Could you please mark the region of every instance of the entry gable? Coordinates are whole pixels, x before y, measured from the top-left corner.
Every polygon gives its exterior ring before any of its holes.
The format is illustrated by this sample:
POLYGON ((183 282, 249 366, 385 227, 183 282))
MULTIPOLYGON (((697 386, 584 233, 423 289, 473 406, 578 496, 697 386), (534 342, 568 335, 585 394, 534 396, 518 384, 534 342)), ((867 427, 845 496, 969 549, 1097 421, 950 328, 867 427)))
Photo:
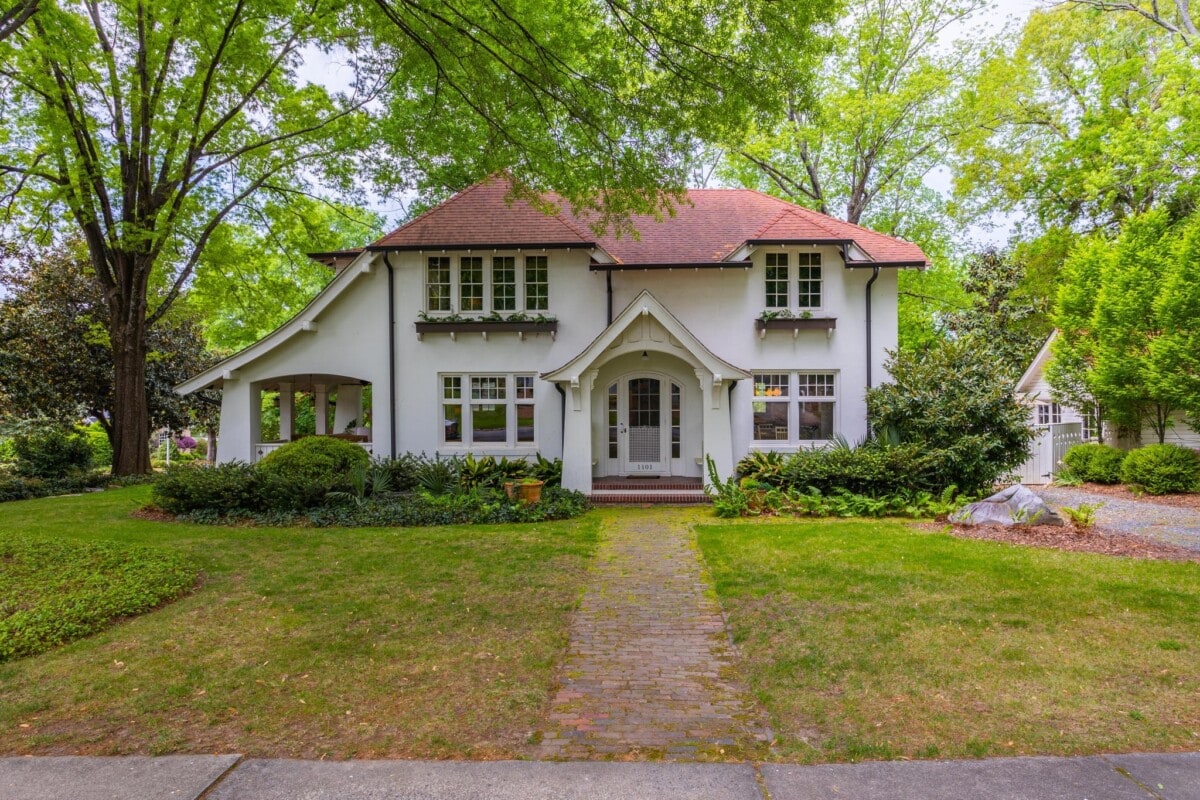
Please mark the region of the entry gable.
POLYGON ((751 377, 749 372, 733 365, 716 355, 681 322, 649 291, 644 290, 614 319, 612 323, 579 354, 561 367, 541 374, 542 379, 554 382, 566 382, 576 386, 582 373, 596 368, 627 349, 653 349, 660 352, 682 351, 681 355, 695 367, 711 374, 717 382, 751 377), (651 321, 666 334, 660 342, 651 336, 641 338, 628 336, 642 321, 651 321))

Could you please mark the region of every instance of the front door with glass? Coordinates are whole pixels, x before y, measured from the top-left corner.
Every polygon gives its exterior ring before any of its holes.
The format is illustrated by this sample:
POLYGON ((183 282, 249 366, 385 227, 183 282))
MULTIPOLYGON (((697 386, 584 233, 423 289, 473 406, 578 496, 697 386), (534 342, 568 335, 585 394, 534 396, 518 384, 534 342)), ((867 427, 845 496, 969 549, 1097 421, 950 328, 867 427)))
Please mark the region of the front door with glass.
POLYGON ((623 378, 609 385, 607 395, 607 422, 609 471, 625 475, 670 475, 671 460, 679 447, 680 425, 680 389, 676 384, 657 376, 642 375, 623 378))

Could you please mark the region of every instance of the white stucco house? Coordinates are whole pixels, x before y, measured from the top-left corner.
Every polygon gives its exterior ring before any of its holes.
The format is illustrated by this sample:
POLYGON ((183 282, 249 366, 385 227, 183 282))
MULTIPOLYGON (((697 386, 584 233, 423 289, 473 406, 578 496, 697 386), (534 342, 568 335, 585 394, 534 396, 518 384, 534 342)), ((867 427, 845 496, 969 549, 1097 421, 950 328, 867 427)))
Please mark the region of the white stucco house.
POLYGON ((840 434, 853 441, 866 434, 865 388, 884 379, 885 351, 897 347, 897 270, 928 264, 920 247, 748 190, 693 190, 666 220, 635 219, 639 237, 598 235, 566 208, 550 216, 511 195, 509 181, 500 175, 473 186, 362 249, 313 255, 337 271, 331 283, 298 316, 257 343, 177 387, 182 394, 212 387, 223 391, 219 459, 253 461, 280 443, 261 441, 262 392, 280 392, 281 440, 290 440, 295 393, 314 393, 318 434, 344 435, 348 427, 377 458, 408 452, 563 458, 565 486, 587 492, 606 478, 660 479, 661 485, 701 482, 706 453, 726 476, 740 457, 755 449, 793 450, 820 445, 840 434), (337 398, 332 431, 324 421, 330 398, 337 398), (371 386, 369 408, 362 408, 365 386, 371 386))

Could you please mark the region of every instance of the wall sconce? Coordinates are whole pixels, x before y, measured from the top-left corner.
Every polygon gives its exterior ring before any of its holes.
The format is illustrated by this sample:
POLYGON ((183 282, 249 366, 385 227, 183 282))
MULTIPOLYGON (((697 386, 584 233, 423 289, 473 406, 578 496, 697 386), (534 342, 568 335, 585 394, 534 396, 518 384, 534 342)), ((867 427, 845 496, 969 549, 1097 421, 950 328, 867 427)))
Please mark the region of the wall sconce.
POLYGON ((642 361, 648 360, 648 352, 644 349, 640 357, 642 361))

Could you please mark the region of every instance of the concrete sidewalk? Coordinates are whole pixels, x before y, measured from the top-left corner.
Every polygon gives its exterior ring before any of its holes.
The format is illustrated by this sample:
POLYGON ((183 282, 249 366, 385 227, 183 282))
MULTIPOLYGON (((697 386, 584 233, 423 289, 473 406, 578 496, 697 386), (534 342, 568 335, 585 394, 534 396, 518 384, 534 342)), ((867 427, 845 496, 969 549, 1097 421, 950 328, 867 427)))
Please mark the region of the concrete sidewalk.
POLYGON ((374 761, 329 762, 241 759, 237 755, 98 758, 82 757, 0 758, 0 800, 385 800, 761 800, 1120 800, 1200 800, 1200 753, 1140 754, 1078 758, 1031 757, 966 761, 892 762, 810 766, 781 765, 582 762, 452 762, 374 761))

